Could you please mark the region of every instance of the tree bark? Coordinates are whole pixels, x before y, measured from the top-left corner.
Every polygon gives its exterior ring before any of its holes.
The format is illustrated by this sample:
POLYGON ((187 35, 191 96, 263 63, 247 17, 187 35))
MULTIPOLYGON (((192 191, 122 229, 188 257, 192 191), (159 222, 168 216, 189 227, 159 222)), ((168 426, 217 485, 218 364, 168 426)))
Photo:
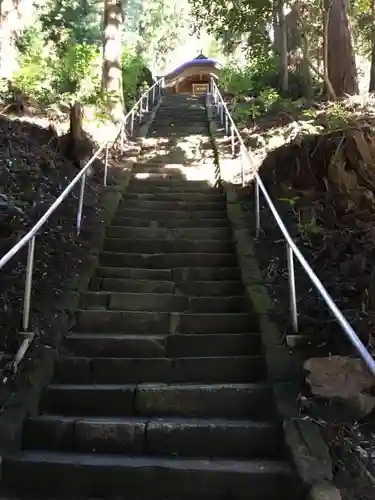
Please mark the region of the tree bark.
POLYGON ((294 5, 294 10, 297 16, 301 29, 301 35, 303 46, 303 52, 306 63, 317 76, 322 79, 326 87, 329 96, 331 100, 336 100, 336 94, 328 76, 320 71, 318 67, 312 62, 309 56, 309 39, 307 33, 307 29, 298 1, 294 5))
POLYGON ((287 36, 287 32, 283 0, 275 0, 274 8, 276 9, 279 30, 280 36, 280 45, 278 50, 280 59, 280 63, 279 70, 280 74, 281 90, 284 92, 288 92, 289 88, 288 55, 287 36))
POLYGON ((102 92, 110 95, 110 110, 113 118, 117 121, 121 121, 124 115, 124 108, 122 82, 121 54, 122 50, 122 26, 124 19, 123 10, 121 0, 104 0, 104 15, 103 38, 103 56, 102 79, 102 92))
POLYGON ((327 52, 328 76, 337 97, 342 97, 347 94, 351 95, 359 92, 358 91, 357 73, 348 14, 348 6, 349 2, 345 0, 331 0, 327 12, 328 18, 327 35, 327 52))
POLYGON ((374 92, 375 90, 375 0, 372 0, 371 4, 372 16, 372 49, 371 64, 370 81, 369 88, 369 92, 374 92))

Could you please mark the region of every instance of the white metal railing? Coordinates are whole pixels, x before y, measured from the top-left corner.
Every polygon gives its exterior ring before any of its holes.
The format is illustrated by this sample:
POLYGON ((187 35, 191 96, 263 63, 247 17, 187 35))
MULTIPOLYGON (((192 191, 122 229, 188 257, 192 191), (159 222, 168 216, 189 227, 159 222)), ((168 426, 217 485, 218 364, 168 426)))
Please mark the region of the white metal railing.
POLYGON ((364 361, 370 372, 375 376, 375 361, 345 317, 335 303, 325 288, 300 251, 287 230, 260 177, 257 171, 259 163, 251 152, 247 149, 224 100, 214 79, 212 77, 210 88, 216 112, 225 131, 226 135, 231 137, 232 156, 235 157, 235 147, 236 137, 240 145, 241 173, 241 181, 244 186, 244 166, 246 165, 251 170, 254 177, 255 209, 255 219, 256 237, 259 237, 261 224, 260 215, 260 192, 261 192, 269 207, 280 230, 284 237, 286 244, 288 271, 289 295, 291 321, 294 333, 298 331, 298 313, 296 295, 296 288, 294 266, 294 259, 295 257, 310 279, 315 288, 326 304, 330 312, 336 320, 358 353, 364 361))
POLYGON ((38 232, 44 225, 55 211, 63 202, 72 191, 76 185, 80 182, 80 188, 77 208, 76 221, 76 232, 78 237, 81 229, 83 206, 86 178, 90 167, 103 151, 105 152, 103 185, 107 187, 108 165, 108 157, 110 146, 113 146, 120 137, 120 142, 121 154, 124 150, 124 143, 127 136, 132 137, 134 133, 135 122, 142 123, 143 118, 158 101, 161 97, 164 86, 164 78, 161 78, 146 90, 125 117, 122 123, 118 134, 113 141, 107 141, 101 145, 88 162, 72 180, 41 218, 37 222, 0 260, 0 270, 24 247, 28 245, 24 294, 22 317, 22 332, 19 334, 25 336, 14 358, 13 367, 15 371, 35 336, 34 332, 29 332, 32 285, 34 263, 35 243, 38 232))

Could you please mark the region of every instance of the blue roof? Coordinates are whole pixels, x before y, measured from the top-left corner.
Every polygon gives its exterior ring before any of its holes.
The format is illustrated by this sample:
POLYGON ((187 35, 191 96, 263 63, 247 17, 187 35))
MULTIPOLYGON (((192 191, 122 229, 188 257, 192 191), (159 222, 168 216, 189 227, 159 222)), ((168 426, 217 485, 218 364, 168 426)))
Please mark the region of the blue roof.
POLYGON ((167 77, 176 73, 178 73, 186 68, 186 67, 193 66, 211 65, 215 66, 217 63, 216 61, 211 59, 205 58, 196 58, 194 59, 186 62, 176 68, 172 71, 165 75, 167 77))

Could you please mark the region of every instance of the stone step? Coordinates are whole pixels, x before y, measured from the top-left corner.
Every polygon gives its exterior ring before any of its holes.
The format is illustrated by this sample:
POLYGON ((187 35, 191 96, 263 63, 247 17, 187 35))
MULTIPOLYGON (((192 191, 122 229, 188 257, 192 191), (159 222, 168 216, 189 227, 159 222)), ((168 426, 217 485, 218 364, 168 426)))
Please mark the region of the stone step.
POLYGON ((236 296, 243 295, 243 284, 239 281, 184 281, 178 282, 155 280, 144 280, 113 278, 104 278, 96 277, 91 279, 89 290, 96 291, 125 292, 129 293, 180 294, 197 297, 236 296))
POLYGON ((233 267, 237 266, 237 259, 235 253, 165 253, 155 254, 125 253, 103 251, 99 257, 100 266, 125 267, 157 269, 174 268, 183 266, 190 267, 196 267, 200 265, 204 267, 212 266, 223 267, 233 267))
POLYGON ((117 455, 65 453, 59 452, 29 451, 3 457, 3 477, 6 485, 19 493, 59 496, 66 494, 70 499, 80 495, 107 498, 118 495, 127 498, 133 494, 135 498, 172 499, 216 500, 224 495, 239 500, 275 500, 282 498, 293 500, 292 491, 294 487, 293 475, 289 466, 283 461, 257 460, 244 461, 209 459, 167 457, 153 457, 117 455))
POLYGON ((217 190, 217 194, 208 192, 209 193, 189 192, 164 192, 164 191, 152 193, 126 193, 123 197, 123 201, 125 204, 128 200, 132 200, 136 199, 139 200, 162 201, 174 201, 201 202, 206 201, 213 202, 213 201, 225 203, 225 196, 217 190))
MULTIPOLYGON (((142 179, 142 176, 138 176, 138 174, 159 174, 162 176, 166 176, 174 178, 183 180, 186 170, 187 170, 185 164, 171 163, 166 163, 166 160, 161 158, 155 157, 155 163, 152 159, 141 162, 134 164, 132 171, 134 175, 134 178, 138 178, 142 179)), ((214 199, 210 201, 224 201, 223 194, 220 199, 216 200, 214 199)), ((199 171, 199 165, 198 165, 194 167, 194 171, 199 171)), ((209 201, 204 199, 202 201, 209 201)))
POLYGON ((283 458, 283 447, 282 432, 279 425, 274 422, 263 421, 184 418, 99 418, 66 417, 46 415, 27 419, 24 432, 24 447, 35 450, 75 451, 79 453, 106 453, 140 455, 158 455, 194 457, 263 458, 274 459, 283 458))
POLYGON ((239 356, 237 357, 217 357, 153 358, 109 358, 61 357, 56 361, 54 381, 58 383, 79 384, 101 384, 152 383, 156 382, 171 383, 202 383, 253 382, 266 379, 266 373, 264 359, 260 356, 239 356))
POLYGON ((91 310, 77 310, 76 315, 78 328, 83 332, 127 332, 151 334, 183 333, 246 333, 257 328, 257 317, 248 313, 168 313, 138 311, 113 311, 91 310))
POLYGON ((120 204, 118 210, 119 211, 130 209, 150 210, 155 211, 163 210, 174 211, 179 211, 194 212, 207 211, 211 213, 217 211, 221 212, 226 210, 225 205, 222 201, 179 201, 169 200, 163 201, 155 200, 129 199, 125 202, 120 204))
POLYGON ((97 292, 87 292, 82 295, 81 300, 81 309, 96 309, 128 311, 144 311, 167 312, 186 312, 207 313, 242 312, 247 310, 247 304, 244 295, 237 296, 193 297, 178 294, 130 293, 118 292, 114 293, 103 291, 97 292))
POLYGON ((213 334, 156 334, 152 335, 140 334, 123 334, 106 332, 102 334, 94 333, 69 333, 64 340, 64 346, 69 353, 76 356, 103 357, 113 357, 120 358, 124 357, 143 358, 198 356, 207 357, 238 356, 255 355, 261 353, 261 342, 259 334, 251 333, 235 334, 231 333, 213 334))
POLYGON ((189 384, 176 384, 152 383, 150 384, 50 384, 43 390, 40 402, 41 413, 60 414, 68 416, 125 416, 129 415, 152 416, 181 416, 233 418, 269 419, 274 416, 273 394, 271 386, 265 383, 189 384))
POLYGON ((204 194, 205 193, 215 194, 220 192, 218 187, 213 187, 205 181, 191 181, 178 179, 174 180, 151 179, 148 177, 145 179, 132 179, 130 183, 127 191, 131 193, 156 193, 160 192, 177 193, 183 192, 181 193, 191 192, 204 194))
POLYGON ((141 293, 164 294, 174 294, 175 283, 171 281, 153 280, 145 280, 113 278, 107 278, 93 277, 90 282, 89 289, 95 291, 125 292, 130 293, 141 293))
POLYGON ((217 240, 215 239, 227 240, 231 240, 231 231, 229 227, 199 228, 167 228, 114 226, 108 226, 106 232, 107 237, 112 238, 132 239, 133 240, 137 239, 168 240, 175 240, 179 239, 184 240, 217 240))
POLYGON ((104 239, 103 247, 106 252, 126 253, 157 254, 190 254, 194 253, 205 254, 226 254, 235 251, 234 244, 231 240, 211 240, 205 239, 201 240, 187 239, 157 239, 141 238, 137 239, 131 238, 127 239, 123 238, 110 238, 108 237, 104 239))
POLYGON ((140 218, 126 217, 122 214, 116 214, 112 220, 112 225, 116 226, 135 227, 160 228, 179 229, 186 228, 201 229, 205 228, 209 229, 216 228, 229 228, 229 221, 226 217, 213 219, 208 218, 198 219, 181 218, 171 219, 166 218, 166 219, 151 220, 146 218, 140 218))
POLYGON ((210 219, 226 219, 226 212, 224 209, 220 210, 197 210, 193 212, 182 210, 157 210, 136 208, 120 208, 116 213, 115 218, 124 217, 124 218, 145 219, 149 221, 159 220, 182 219, 193 221, 198 221, 203 218, 210 219))
POLYGON ((95 272, 96 277, 111 278, 120 278, 138 280, 165 280, 178 282, 183 281, 189 282, 192 281, 211 281, 218 282, 222 280, 241 280, 241 274, 238 267, 186 267, 158 269, 132 268, 120 267, 98 267, 95 272))

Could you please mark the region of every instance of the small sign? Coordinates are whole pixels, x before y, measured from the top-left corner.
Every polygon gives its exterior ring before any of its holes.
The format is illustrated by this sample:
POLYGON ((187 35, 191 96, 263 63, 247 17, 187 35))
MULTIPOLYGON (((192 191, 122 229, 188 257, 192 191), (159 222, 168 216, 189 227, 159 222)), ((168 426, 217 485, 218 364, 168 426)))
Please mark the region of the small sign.
POLYGON ((192 86, 193 94, 197 95, 200 94, 206 94, 209 90, 209 86, 208 84, 204 84, 200 83, 198 84, 193 84, 192 86))

